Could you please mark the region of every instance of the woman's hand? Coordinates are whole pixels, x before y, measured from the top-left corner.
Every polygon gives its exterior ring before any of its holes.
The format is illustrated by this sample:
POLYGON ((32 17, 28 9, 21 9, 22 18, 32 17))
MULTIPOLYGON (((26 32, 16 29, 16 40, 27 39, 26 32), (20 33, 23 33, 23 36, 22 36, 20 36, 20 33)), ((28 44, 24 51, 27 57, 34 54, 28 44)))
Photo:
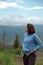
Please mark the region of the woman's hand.
POLYGON ((29 52, 31 53, 36 52, 36 50, 32 50, 32 51, 29 52))
POLYGON ((31 53, 35 52, 33 51, 33 50, 29 52, 31 53))

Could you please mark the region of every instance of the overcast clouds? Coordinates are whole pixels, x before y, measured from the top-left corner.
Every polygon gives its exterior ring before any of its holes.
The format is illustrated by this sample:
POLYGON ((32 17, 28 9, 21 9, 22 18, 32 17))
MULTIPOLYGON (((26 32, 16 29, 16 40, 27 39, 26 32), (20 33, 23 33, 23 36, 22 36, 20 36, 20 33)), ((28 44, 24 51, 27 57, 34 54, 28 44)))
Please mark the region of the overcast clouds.
POLYGON ((32 0, 33 1, 29 0, 0 0, 0 25, 24 25, 28 23, 39 24, 43 24, 43 1, 41 0, 34 0, 36 1, 32 0))

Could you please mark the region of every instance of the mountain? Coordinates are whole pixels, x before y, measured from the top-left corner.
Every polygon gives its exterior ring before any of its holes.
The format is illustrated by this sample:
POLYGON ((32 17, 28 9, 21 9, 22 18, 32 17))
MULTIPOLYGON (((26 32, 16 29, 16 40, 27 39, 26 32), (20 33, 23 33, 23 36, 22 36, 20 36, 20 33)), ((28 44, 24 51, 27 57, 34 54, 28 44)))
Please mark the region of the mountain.
MULTIPOLYGON (((25 26, 1 26, 0 24, 0 40, 2 37, 3 31, 6 31, 6 36, 7 40, 14 40, 15 38, 16 33, 18 33, 20 39, 23 39, 23 35, 25 32, 25 26)), ((37 25, 39 24, 35 25, 34 24, 36 31, 36 33, 40 36, 42 37, 43 35, 43 25, 37 25)))

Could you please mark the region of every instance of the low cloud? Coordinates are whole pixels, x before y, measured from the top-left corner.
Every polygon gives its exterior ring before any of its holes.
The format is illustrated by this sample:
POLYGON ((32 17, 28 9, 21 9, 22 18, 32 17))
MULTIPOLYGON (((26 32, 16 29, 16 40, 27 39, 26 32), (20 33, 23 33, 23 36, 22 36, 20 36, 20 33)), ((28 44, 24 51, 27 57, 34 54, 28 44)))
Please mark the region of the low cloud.
POLYGON ((28 21, 29 21, 34 24, 43 24, 43 19, 36 16, 30 16, 32 17, 28 17, 28 21))
POLYGON ((39 18, 35 16, 33 16, 26 18, 26 17, 21 15, 11 14, 12 15, 8 15, 4 17, 0 17, 0 25, 9 25, 13 26, 18 25, 26 25, 27 23, 38 24, 43 24, 43 19, 39 18))

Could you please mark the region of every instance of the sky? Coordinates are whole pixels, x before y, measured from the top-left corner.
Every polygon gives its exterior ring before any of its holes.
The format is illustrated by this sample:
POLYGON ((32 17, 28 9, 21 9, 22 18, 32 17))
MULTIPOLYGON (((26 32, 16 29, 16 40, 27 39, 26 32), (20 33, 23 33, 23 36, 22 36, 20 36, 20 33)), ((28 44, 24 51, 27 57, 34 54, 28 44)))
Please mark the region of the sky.
POLYGON ((11 26, 18 25, 26 25, 27 23, 38 24, 43 24, 43 0, 0 0, 0 25, 13 25, 11 26))

